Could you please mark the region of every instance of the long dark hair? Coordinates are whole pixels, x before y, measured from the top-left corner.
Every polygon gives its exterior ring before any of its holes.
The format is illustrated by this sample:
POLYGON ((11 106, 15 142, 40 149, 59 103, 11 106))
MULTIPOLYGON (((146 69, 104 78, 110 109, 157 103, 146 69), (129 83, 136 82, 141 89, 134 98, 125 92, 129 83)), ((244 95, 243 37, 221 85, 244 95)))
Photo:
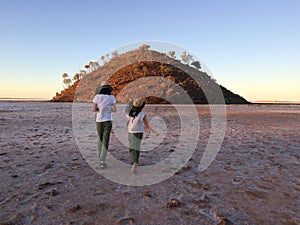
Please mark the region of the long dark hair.
POLYGON ((112 90, 113 90, 111 86, 107 85, 104 86, 101 86, 96 89, 96 94, 113 95, 112 94, 112 90))

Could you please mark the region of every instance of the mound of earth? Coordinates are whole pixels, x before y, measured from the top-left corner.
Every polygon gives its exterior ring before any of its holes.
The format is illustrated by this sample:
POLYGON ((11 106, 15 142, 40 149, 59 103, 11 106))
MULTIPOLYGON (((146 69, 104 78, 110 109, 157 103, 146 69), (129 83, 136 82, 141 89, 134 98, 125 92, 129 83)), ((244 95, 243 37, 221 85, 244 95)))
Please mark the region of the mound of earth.
POLYGON ((191 103, 198 104, 220 104, 224 103, 229 104, 249 104, 247 100, 216 83, 214 79, 205 72, 200 70, 200 63, 197 68, 168 56, 165 54, 141 46, 139 49, 127 52, 120 55, 116 55, 102 66, 94 67, 79 80, 69 87, 56 95, 51 101, 66 102, 76 101, 83 102, 90 102, 96 93, 96 90, 103 80, 108 80, 114 89, 113 93, 116 97, 117 101, 121 103, 126 103, 131 99, 137 97, 144 97, 147 103, 168 103, 187 104, 191 103))

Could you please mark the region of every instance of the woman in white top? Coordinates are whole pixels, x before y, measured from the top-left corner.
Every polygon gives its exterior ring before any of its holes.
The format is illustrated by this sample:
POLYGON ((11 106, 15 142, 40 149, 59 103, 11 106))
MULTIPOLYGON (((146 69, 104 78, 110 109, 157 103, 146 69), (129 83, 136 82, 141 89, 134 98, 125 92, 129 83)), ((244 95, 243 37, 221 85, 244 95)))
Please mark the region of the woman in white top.
POLYGON ((100 160, 100 169, 104 169, 106 164, 105 163, 106 156, 109 144, 110 134, 112 127, 112 112, 116 112, 116 102, 115 98, 111 93, 112 89, 108 82, 105 81, 101 83, 101 89, 99 94, 96 94, 93 100, 93 112, 96 112, 96 124, 98 135, 98 153, 100 160))
POLYGON ((132 166, 132 172, 135 172, 139 161, 140 151, 140 147, 145 127, 152 132, 156 136, 159 134, 151 128, 147 120, 146 113, 142 111, 143 108, 145 104, 142 99, 135 99, 132 105, 129 105, 128 114, 126 114, 127 119, 126 123, 128 127, 128 138, 129 144, 130 158, 132 166))

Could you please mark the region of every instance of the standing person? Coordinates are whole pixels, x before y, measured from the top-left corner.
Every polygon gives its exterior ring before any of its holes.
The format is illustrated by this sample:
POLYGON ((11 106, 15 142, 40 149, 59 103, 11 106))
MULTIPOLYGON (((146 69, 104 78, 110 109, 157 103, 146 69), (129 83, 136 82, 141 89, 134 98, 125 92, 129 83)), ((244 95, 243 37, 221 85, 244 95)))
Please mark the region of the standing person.
POLYGON ((96 126, 98 134, 98 153, 100 160, 100 169, 104 169, 106 165, 105 162, 107 151, 109 146, 110 134, 112 127, 112 112, 116 112, 116 102, 115 97, 111 94, 112 90, 111 86, 110 85, 107 81, 103 81, 101 84, 101 89, 99 93, 100 94, 96 94, 93 100, 93 112, 96 112, 96 126))
POLYGON ((132 168, 132 172, 135 172, 138 165, 140 153, 140 147, 145 127, 149 130, 156 136, 159 134, 151 128, 147 120, 146 113, 142 111, 143 108, 145 104, 143 100, 141 99, 135 99, 133 102, 128 104, 130 106, 126 109, 128 110, 126 115, 127 119, 126 123, 128 127, 128 137, 129 145, 130 157, 132 168))

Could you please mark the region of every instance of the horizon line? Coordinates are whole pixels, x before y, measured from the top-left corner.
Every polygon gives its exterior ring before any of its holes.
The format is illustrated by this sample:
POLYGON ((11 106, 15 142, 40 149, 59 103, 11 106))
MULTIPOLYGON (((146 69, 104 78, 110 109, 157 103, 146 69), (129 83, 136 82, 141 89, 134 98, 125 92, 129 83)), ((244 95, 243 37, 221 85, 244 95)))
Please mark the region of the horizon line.
MULTIPOLYGON (((0 97, 0 101, 7 100, 12 100, 10 101, 19 100, 24 100, 28 101, 32 100, 33 101, 50 101, 51 99, 52 98, 35 97, 0 97)), ((254 101, 249 101, 252 103, 300 103, 300 100, 252 100, 254 101)))

